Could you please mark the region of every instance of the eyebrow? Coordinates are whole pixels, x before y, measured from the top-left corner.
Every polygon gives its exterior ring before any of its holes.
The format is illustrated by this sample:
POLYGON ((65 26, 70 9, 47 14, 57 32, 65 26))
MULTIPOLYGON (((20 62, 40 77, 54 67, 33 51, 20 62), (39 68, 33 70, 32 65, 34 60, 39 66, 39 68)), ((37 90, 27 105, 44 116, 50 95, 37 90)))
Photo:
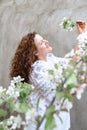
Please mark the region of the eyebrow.
POLYGON ((41 39, 42 42, 44 39, 41 39))
POLYGON ((45 39, 41 39, 41 41, 39 42, 41 42, 45 39))

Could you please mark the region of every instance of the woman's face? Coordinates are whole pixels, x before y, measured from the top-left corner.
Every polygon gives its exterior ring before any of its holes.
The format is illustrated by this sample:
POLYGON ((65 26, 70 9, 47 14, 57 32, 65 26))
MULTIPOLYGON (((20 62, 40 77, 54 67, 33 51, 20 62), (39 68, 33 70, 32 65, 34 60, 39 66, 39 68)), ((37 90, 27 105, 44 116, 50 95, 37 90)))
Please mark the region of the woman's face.
POLYGON ((47 40, 43 39, 43 37, 42 37, 38 34, 36 34, 34 39, 37 50, 37 56, 40 57, 46 57, 48 53, 52 51, 52 48, 49 44, 47 40))

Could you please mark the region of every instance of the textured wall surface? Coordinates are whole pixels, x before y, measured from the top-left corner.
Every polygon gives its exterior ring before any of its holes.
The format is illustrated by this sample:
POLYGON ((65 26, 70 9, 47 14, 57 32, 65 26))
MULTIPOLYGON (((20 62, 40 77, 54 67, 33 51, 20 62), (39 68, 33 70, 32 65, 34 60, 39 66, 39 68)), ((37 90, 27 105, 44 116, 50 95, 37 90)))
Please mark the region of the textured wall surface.
MULTIPOLYGON (((48 40, 49 42, 53 47, 53 52, 58 56, 63 56, 68 52, 75 46, 77 42, 76 40, 77 34, 76 30, 72 31, 71 33, 67 32, 64 31, 60 29, 59 24, 63 18, 64 17, 70 17, 76 20, 81 19, 87 21, 87 16, 86 18, 87 12, 87 1, 85 0, 58 0, 0 0, 0 85, 7 86, 8 86, 9 82, 9 71, 11 58, 13 57, 15 50, 18 45, 18 43, 22 37, 24 35, 29 32, 34 31, 38 32, 40 34, 48 40)), ((71 112, 71 129, 69 130, 87 130, 87 102, 86 98, 87 94, 87 89, 84 94, 82 99, 80 101, 76 101, 74 102, 74 106, 71 112)))

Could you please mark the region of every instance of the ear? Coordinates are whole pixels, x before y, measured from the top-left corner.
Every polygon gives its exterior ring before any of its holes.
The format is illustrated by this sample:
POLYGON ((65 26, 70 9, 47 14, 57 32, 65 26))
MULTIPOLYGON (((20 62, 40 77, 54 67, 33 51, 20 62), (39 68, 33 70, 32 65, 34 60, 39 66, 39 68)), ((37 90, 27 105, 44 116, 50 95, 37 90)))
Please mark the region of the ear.
POLYGON ((40 54, 37 52, 38 51, 34 52, 34 55, 38 56, 40 54))

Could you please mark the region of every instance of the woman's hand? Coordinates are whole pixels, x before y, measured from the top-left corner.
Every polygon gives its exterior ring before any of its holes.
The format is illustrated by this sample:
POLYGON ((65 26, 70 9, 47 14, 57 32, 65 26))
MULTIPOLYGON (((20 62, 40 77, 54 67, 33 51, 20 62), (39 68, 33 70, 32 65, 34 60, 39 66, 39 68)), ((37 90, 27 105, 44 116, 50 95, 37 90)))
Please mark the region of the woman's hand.
POLYGON ((85 32, 86 30, 86 23, 84 21, 80 20, 79 20, 77 21, 76 21, 78 33, 80 34, 85 32))

